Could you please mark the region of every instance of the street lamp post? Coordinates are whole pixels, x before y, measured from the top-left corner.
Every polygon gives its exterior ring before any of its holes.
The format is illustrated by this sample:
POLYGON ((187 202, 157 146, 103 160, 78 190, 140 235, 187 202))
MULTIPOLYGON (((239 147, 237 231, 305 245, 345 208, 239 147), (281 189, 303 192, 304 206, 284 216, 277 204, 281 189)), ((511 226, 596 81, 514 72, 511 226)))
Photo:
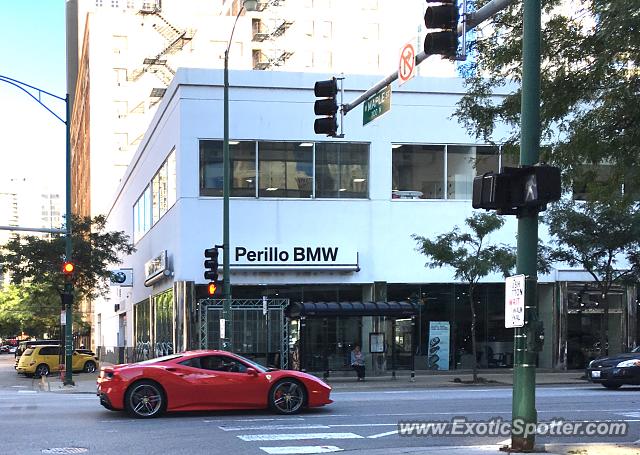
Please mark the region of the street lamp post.
MULTIPOLYGON (((0 81, 5 82, 18 88, 27 94, 59 120, 65 124, 66 148, 65 158, 66 174, 66 200, 65 233, 65 262, 71 262, 72 258, 71 220, 71 153, 70 130, 71 115, 70 110, 70 102, 68 93, 64 98, 23 82, 6 76, 0 75, 0 81), (65 101, 65 119, 63 119, 39 99, 43 93, 61 101, 65 101), (28 89, 38 92, 38 97, 34 96, 28 89)), ((73 348, 72 330, 73 292, 73 283, 70 278, 66 278, 62 300, 65 310, 65 370, 64 385, 73 385, 72 372, 73 348)))
POLYGON ((223 275, 224 279, 223 284, 223 314, 225 327, 223 341, 223 349, 227 350, 231 350, 231 335, 232 325, 231 302, 230 263, 229 216, 230 178, 229 129, 229 96, 228 63, 229 52, 233 36, 237 22, 244 9, 251 11, 257 10, 257 0, 244 0, 242 6, 236 16, 226 50, 224 54, 224 94, 223 98, 224 110, 223 163, 223 252, 224 256, 223 269, 223 275))

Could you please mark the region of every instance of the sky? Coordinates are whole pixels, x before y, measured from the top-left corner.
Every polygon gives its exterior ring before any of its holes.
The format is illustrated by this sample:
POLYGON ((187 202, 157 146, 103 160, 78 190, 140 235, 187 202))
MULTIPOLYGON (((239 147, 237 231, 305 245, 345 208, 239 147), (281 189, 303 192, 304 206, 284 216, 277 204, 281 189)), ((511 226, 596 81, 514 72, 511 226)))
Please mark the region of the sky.
MULTIPOLYGON (((66 94, 66 55, 65 0, 0 0, 0 75, 16 79, 64 98, 66 94)), ((2 158, 0 162, 0 192, 4 189, 9 178, 25 177, 63 195, 65 187, 65 125, 21 90, 5 82, 0 82, 0 138, 2 146, 2 158)), ((41 100, 64 120, 65 116, 65 102, 43 95, 41 100)), ((31 91, 37 99, 37 92, 31 91)))

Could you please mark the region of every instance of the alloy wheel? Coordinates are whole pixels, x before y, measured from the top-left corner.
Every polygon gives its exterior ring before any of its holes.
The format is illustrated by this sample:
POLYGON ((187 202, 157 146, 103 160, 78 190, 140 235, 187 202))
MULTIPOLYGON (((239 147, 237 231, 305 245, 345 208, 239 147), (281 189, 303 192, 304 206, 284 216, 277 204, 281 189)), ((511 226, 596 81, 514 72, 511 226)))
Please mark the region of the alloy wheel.
POLYGON ((283 414, 292 414, 298 412, 304 404, 305 392, 302 386, 298 383, 294 381, 289 381, 285 380, 277 384, 273 390, 272 395, 272 404, 276 411, 283 414))
POLYGON ((161 391, 154 385, 150 383, 142 383, 135 386, 128 394, 127 406, 131 413, 138 417, 144 418, 153 416, 159 413, 163 405, 163 396, 161 391))

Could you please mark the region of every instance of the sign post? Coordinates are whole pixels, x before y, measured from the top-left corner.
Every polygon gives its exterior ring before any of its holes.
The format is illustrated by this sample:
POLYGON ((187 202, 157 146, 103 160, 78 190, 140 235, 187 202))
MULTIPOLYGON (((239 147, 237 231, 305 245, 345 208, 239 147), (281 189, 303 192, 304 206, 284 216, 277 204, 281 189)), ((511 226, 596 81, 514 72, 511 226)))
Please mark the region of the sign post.
POLYGON ((363 107, 363 126, 390 110, 391 102, 391 88, 389 84, 366 100, 365 101, 363 107))

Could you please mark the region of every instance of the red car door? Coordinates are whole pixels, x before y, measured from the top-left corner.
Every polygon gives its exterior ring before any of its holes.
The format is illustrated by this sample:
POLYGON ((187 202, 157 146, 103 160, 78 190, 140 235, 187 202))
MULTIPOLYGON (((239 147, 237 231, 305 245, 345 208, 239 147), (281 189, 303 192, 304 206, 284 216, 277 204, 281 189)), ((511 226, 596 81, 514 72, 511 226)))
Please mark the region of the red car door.
POLYGON ((246 365, 233 357, 220 355, 201 356, 201 366, 205 373, 199 381, 203 389, 203 394, 207 396, 207 401, 212 402, 213 406, 227 408, 257 408, 266 407, 269 383, 264 374, 260 373, 252 375, 247 372, 248 369, 246 365))

